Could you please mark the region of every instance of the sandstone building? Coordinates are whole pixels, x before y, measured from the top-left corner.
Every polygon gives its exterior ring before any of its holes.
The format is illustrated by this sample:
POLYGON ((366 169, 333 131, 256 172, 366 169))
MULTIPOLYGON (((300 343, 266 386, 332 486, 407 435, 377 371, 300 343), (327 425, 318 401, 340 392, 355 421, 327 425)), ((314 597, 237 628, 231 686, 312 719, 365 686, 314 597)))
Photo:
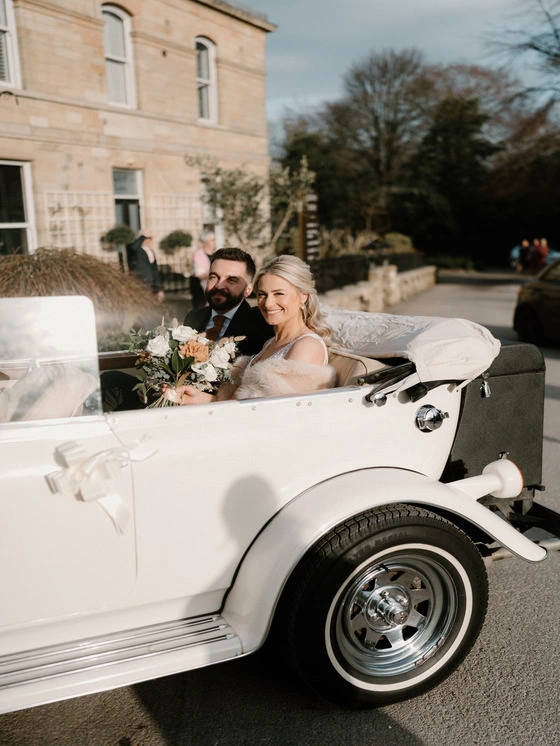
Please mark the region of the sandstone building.
MULTIPOLYGON (((244 166, 261 175, 268 169, 265 99, 265 39, 275 26, 249 8, 216 0, 123 0, 117 3, 103 3, 96 0, 0 0, 0 253, 10 253, 19 247, 30 252, 41 246, 74 249, 115 261, 115 255, 102 246, 100 238, 112 226, 124 221, 134 229, 149 226, 158 240, 177 228, 197 236, 204 225, 216 221, 201 204, 201 173, 185 164, 184 156, 215 156, 224 167, 244 166)), ((172 257, 180 266, 181 256, 172 257)))

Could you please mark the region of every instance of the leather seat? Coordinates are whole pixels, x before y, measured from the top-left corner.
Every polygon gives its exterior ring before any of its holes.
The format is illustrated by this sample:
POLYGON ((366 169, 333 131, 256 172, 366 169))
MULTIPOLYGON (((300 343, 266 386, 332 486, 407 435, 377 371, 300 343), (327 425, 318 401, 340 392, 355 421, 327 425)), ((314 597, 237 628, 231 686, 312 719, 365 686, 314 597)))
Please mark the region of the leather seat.
POLYGON ((387 367, 387 365, 381 361, 356 355, 346 350, 332 348, 329 352, 329 364, 335 369, 337 376, 337 387, 356 385, 360 385, 363 379, 367 374, 387 367))

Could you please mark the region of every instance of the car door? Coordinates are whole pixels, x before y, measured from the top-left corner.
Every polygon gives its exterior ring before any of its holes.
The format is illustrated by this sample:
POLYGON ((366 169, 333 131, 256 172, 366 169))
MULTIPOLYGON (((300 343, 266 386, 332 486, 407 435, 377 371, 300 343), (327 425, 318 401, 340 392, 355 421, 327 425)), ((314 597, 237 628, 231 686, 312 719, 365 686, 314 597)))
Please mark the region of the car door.
POLYGON ((4 629, 19 625, 30 625, 110 607, 125 600, 136 582, 136 557, 131 470, 127 453, 110 429, 101 411, 94 314, 92 305, 86 298, 36 298, 28 299, 0 299, 0 596, 0 626, 4 629))
POLYGON ((101 417, 84 417, 80 422, 64 420, 20 425, 0 425, 0 566, 2 570, 0 574, 0 626, 6 626, 61 617, 107 607, 124 599, 134 586, 136 570, 134 528, 130 468, 123 459, 119 464, 120 446, 101 417), (103 462, 86 476, 77 469, 87 464, 91 467, 94 457, 103 462))

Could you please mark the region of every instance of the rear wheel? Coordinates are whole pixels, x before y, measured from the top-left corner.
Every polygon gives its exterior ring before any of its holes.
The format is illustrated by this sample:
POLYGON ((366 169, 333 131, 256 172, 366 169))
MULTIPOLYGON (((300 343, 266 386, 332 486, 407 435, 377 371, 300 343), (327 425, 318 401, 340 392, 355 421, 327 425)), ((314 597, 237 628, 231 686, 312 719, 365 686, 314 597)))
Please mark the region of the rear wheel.
POLYGON ((283 597, 280 612, 283 641, 293 665, 306 682, 320 695, 336 703, 361 707, 380 706, 412 697, 428 690, 446 678, 461 662, 476 640, 486 614, 488 589, 486 571, 480 554, 467 536, 447 520, 421 509, 398 505, 363 514, 340 526, 317 544, 299 565, 283 597))

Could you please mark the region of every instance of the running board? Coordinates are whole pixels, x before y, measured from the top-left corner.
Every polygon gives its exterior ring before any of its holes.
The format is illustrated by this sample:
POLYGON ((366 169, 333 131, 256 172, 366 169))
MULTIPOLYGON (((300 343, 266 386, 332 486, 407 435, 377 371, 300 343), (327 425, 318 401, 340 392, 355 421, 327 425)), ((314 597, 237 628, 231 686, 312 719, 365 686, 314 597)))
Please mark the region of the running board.
POLYGON ((0 713, 52 702, 85 694, 89 694, 185 671, 234 658, 242 654, 240 640, 219 613, 166 624, 162 624, 81 641, 69 646, 55 646, 4 657, 0 661, 0 713))

